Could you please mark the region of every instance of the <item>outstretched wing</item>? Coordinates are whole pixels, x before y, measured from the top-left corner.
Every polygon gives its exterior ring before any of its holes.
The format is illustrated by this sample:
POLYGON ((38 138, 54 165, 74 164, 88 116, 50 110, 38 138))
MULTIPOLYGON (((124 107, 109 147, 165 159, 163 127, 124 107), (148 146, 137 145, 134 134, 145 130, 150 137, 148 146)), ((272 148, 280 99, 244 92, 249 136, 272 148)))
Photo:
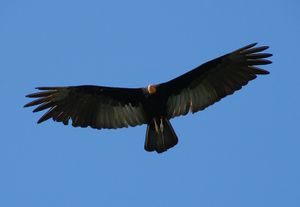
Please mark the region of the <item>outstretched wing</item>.
POLYGON ((37 98, 37 99, 23 106, 26 107, 38 105, 32 112, 36 112, 47 109, 49 110, 37 121, 40 123, 51 118, 56 122, 63 122, 66 126, 71 119, 73 127, 86 127, 88 126, 99 129, 104 128, 117 128, 140 125, 146 123, 146 119, 142 104, 144 95, 143 89, 117 88, 85 85, 83 86, 57 87, 38 87, 37 89, 43 91, 27 95, 30 98, 37 98))
POLYGON ((185 115, 190 111, 193 113, 202 110, 223 98, 224 97, 231 94, 240 89, 251 80, 255 79, 257 75, 269 74, 268 71, 256 67, 256 65, 262 65, 269 64, 272 62, 263 58, 265 58, 272 56, 272 54, 266 53, 260 53, 268 48, 267 46, 255 47, 256 43, 254 43, 223 56, 208 62, 174 79, 164 83, 158 86, 161 91, 169 96, 167 100, 167 117, 172 118, 181 115, 185 115))

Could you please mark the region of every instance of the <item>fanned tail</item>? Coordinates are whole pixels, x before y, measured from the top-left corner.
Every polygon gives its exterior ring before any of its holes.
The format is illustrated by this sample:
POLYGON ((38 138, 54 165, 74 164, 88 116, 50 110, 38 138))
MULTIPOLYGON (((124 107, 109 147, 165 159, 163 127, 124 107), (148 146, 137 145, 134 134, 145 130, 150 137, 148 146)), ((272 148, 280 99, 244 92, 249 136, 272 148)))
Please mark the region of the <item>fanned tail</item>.
POLYGON ((176 145, 178 143, 178 139, 168 119, 164 118, 155 118, 148 124, 146 134, 145 145, 144 147, 146 151, 156 151, 157 153, 161 153, 176 145))

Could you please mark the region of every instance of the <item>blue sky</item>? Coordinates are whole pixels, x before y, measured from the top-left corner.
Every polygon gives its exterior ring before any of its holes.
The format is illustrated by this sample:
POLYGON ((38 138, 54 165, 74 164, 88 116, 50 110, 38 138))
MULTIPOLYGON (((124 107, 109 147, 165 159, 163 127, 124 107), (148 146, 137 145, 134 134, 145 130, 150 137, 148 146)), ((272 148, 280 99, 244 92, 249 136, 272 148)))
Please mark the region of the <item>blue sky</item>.
POLYGON ((114 0, 106 1, 87 0, 83 1, 59 0, 46 1, 34 0, 1 0, 0 5, 0 86, 1 90, 0 187, 0 206, 60 207, 99 206, 135 206, 156 207, 165 206, 250 207, 283 206, 300 207, 300 183, 299 82, 300 70, 298 65, 300 40, 299 14, 300 2, 295 0, 283 1, 213 1, 209 0, 199 1, 158 0, 144 1, 133 0, 121 1, 114 0), (87 84, 132 87, 138 87, 171 79, 206 61, 253 42, 271 46, 268 51, 275 55, 271 58, 274 64, 263 67, 272 73, 256 79, 240 91, 199 113, 171 120, 179 139, 178 145, 162 154, 150 153, 143 150, 146 126, 116 130, 100 130, 74 128, 50 121, 37 126, 36 121, 43 113, 32 114, 30 109, 21 108, 28 100, 25 95, 34 91, 35 86, 61 86, 87 84))

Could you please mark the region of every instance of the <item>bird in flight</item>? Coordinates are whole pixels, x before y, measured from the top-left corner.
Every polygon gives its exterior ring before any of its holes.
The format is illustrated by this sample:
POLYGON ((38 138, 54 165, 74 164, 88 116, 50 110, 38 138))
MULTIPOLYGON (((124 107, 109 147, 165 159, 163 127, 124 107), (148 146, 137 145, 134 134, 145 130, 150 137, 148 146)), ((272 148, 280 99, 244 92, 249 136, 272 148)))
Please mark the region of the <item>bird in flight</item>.
POLYGON ((141 88, 126 88, 110 87, 89 85, 56 87, 36 87, 41 91, 27 95, 30 98, 36 98, 31 102, 26 104, 24 107, 38 106, 32 112, 37 112, 47 109, 48 111, 39 119, 37 123, 43 122, 51 118, 55 121, 68 125, 70 119, 74 127, 89 127, 97 129, 112 129, 147 124, 146 134, 144 147, 146 151, 154 151, 161 153, 176 145, 178 141, 177 135, 174 131, 169 120, 178 116, 185 115, 189 112, 194 113, 203 110, 226 96, 234 93, 259 75, 269 74, 269 72, 256 66, 270 64, 272 61, 265 59, 273 55, 268 53, 263 53, 269 46, 264 46, 256 47, 256 43, 254 43, 207 62, 180 76, 166 82, 141 88))

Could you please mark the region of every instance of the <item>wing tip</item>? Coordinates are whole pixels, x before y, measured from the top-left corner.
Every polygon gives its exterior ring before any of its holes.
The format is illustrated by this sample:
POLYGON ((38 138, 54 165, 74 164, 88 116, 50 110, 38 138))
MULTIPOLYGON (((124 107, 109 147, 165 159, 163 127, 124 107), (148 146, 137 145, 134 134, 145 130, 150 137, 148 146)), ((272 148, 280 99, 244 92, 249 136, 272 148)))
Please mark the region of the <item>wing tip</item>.
POLYGON ((33 113, 40 111, 38 108, 40 107, 37 107, 37 108, 33 110, 33 113))
POLYGON ((266 70, 259 68, 255 66, 249 66, 249 68, 255 73, 253 74, 262 75, 266 75, 270 74, 270 72, 266 70))
POLYGON ((265 45, 259 46, 257 46, 258 44, 258 42, 253 42, 255 43, 252 43, 240 48, 241 49, 237 49, 237 50, 233 52, 242 53, 243 55, 243 53, 247 54, 260 52, 265 50, 269 49, 269 46, 265 45), (257 47, 255 47, 256 45, 257 47))
POLYGON ((262 75, 266 75, 270 74, 270 72, 266 70, 262 69, 259 70, 261 71, 257 71, 256 74, 262 75))
POLYGON ((261 46, 259 47, 261 51, 263 51, 269 49, 270 47, 266 45, 261 46))
POLYGON ((259 43, 257 42, 255 42, 248 45, 249 49, 250 48, 255 46, 259 43))
MULTIPOLYGON (((268 58, 273 56, 273 54, 271 53, 266 53, 266 57, 264 58, 268 58)), ((272 61, 271 62, 272 64, 272 61)))
MULTIPOLYGON (((36 123, 38 124, 41 124, 43 122, 49 119, 49 118, 47 118, 45 119, 44 117, 41 117, 36 123)), ((50 117, 50 118, 52 118, 50 117)))
POLYGON ((252 48, 258 44, 259 43, 256 42, 249 44, 243 47, 242 47, 235 52, 239 52, 252 48))
POLYGON ((33 97, 35 93, 33 93, 25 95, 25 97, 30 98, 36 98, 34 97, 33 97))
POLYGON ((26 103, 28 104, 23 105, 23 108, 30 107, 31 106, 30 103, 26 103))

